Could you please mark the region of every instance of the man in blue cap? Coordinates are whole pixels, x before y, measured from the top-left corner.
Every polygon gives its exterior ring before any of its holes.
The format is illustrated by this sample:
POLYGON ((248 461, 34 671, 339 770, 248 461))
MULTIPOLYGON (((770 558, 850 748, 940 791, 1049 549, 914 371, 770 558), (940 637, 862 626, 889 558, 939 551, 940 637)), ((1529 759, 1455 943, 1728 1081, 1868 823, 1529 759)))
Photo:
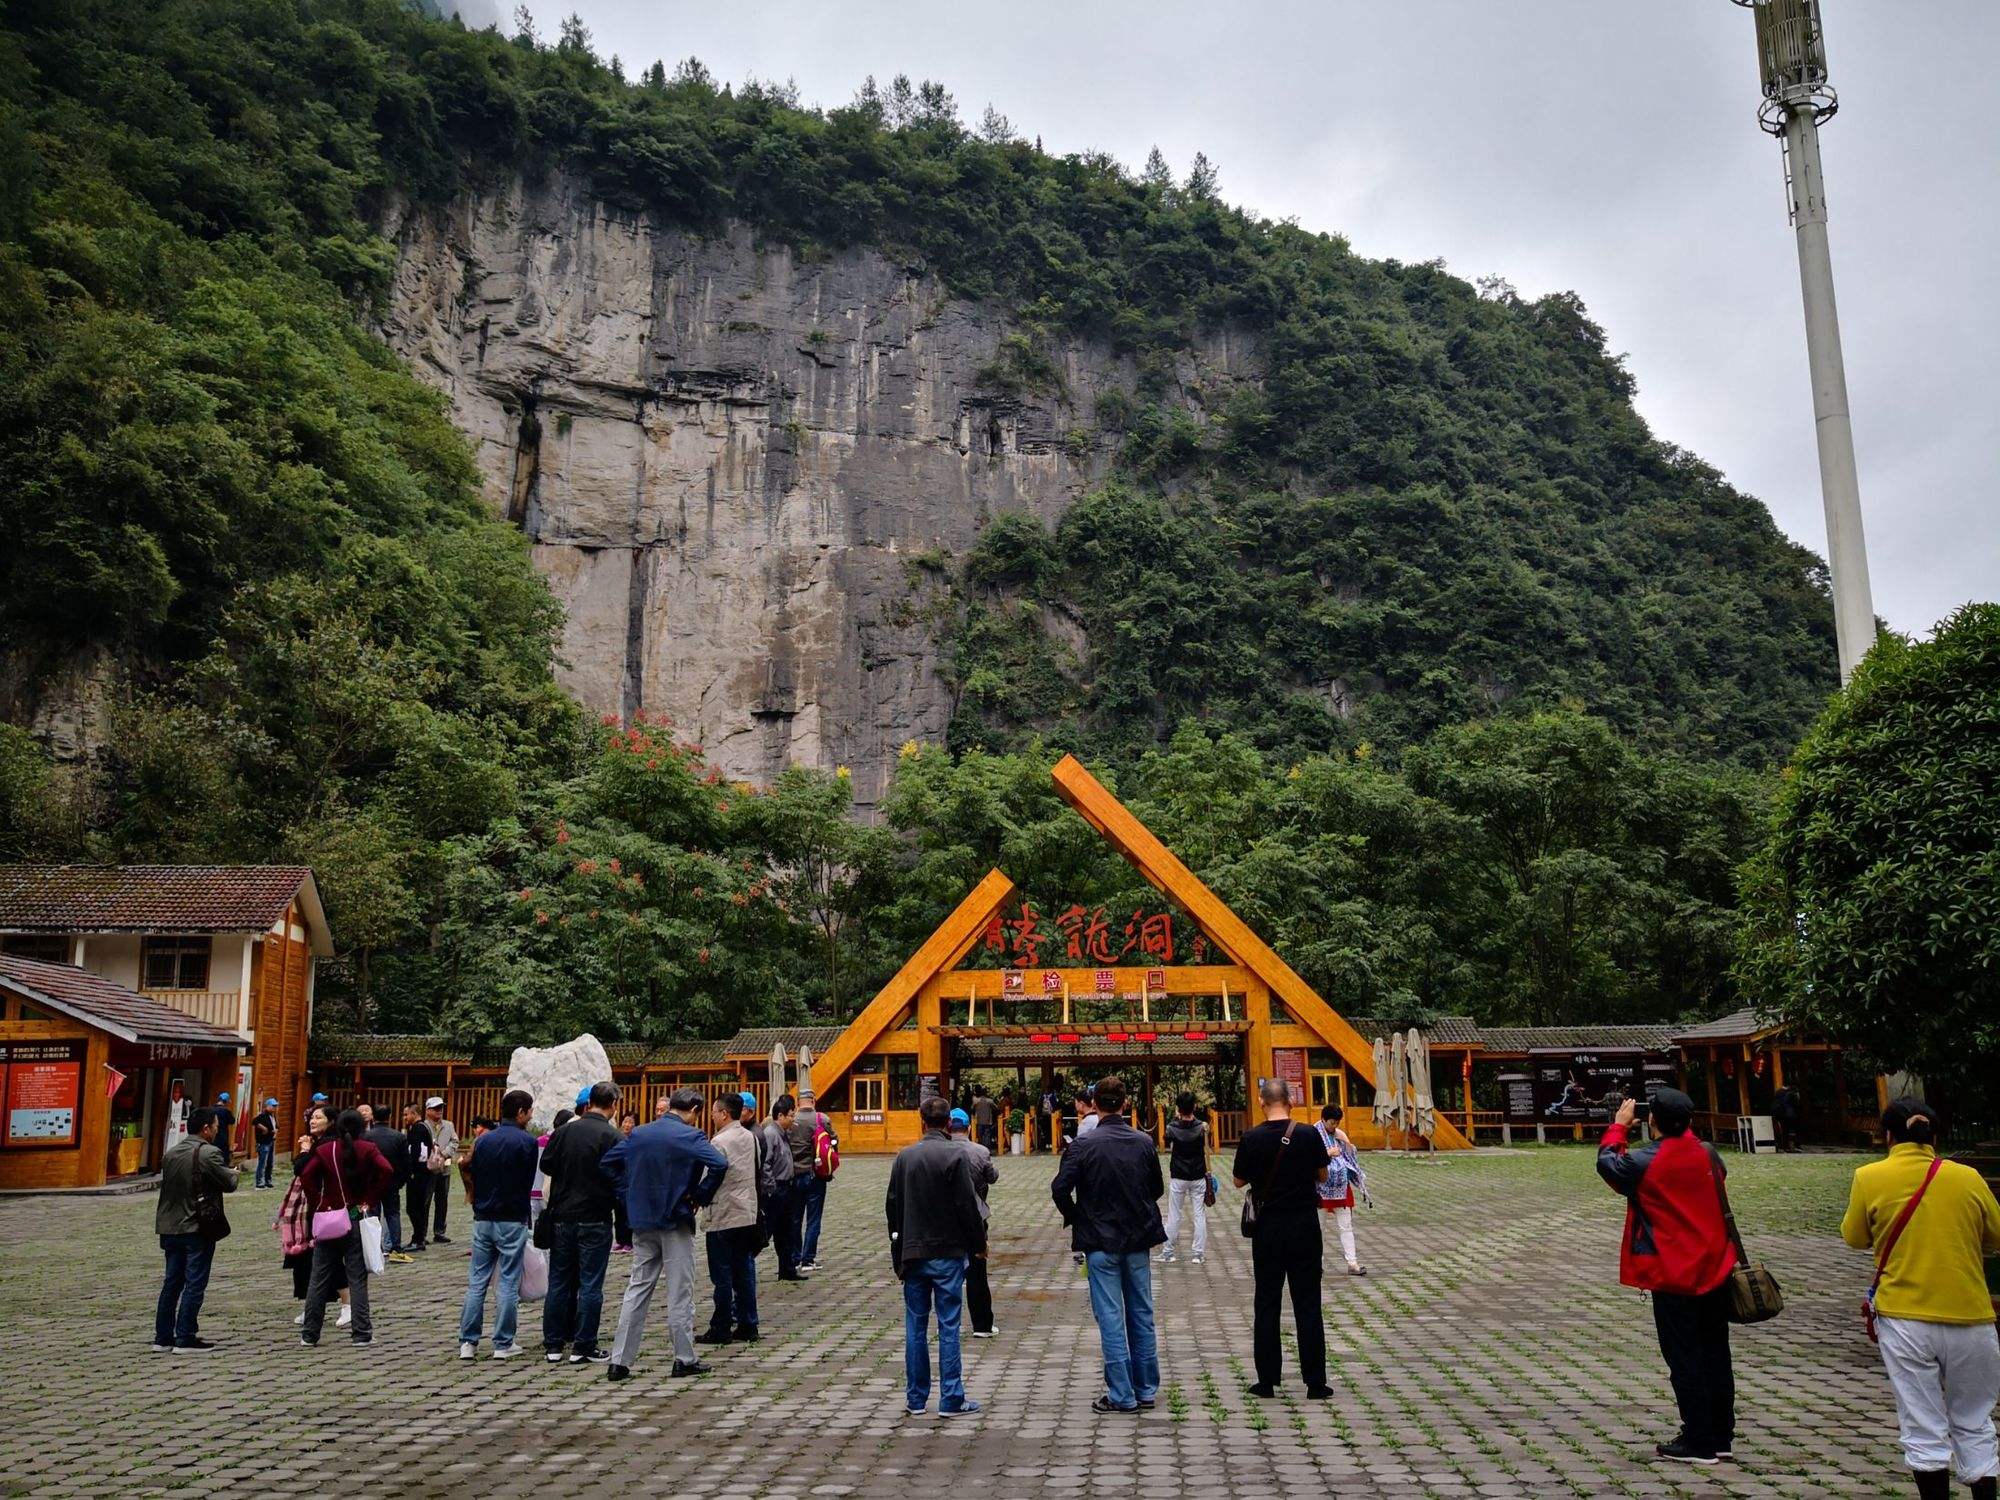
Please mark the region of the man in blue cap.
POLYGON ((274 1097, 266 1098, 262 1111, 252 1119, 253 1141, 256 1153, 256 1162, 253 1186, 259 1190, 273 1187, 273 1172, 277 1123, 275 1112, 279 1101, 274 1097))
POLYGON ((233 1133, 236 1121, 234 1113, 230 1106, 231 1093, 224 1091, 219 1093, 213 1111, 217 1126, 215 1143, 221 1152, 225 1165, 230 1165, 232 1158, 233 1133))
MULTIPOLYGON (((988 1147, 970 1137, 971 1117, 965 1110, 954 1108, 949 1117, 950 1138, 971 1158, 982 1219, 990 1221, 990 1211, 987 1199, 988 1187, 998 1181, 999 1173, 988 1147)), ((964 1286, 965 1309, 972 1323, 972 1337, 991 1338, 999 1332, 994 1317, 984 1247, 969 1258, 964 1286)))

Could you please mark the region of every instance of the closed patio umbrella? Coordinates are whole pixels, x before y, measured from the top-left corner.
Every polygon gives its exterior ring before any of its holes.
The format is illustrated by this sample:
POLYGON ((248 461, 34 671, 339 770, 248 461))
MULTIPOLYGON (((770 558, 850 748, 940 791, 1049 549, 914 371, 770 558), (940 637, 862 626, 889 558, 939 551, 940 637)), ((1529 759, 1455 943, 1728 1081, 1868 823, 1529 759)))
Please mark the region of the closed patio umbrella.
POLYGON ((1395 1117, 1396 1086, 1389 1046, 1385 1040, 1379 1037, 1373 1041, 1373 1052, 1375 1095, 1373 1107, 1373 1117, 1377 1126, 1386 1129, 1395 1117))
POLYGON ((1410 1086, 1410 1127, 1416 1134, 1429 1140, 1435 1132, 1435 1107, 1431 1089, 1430 1067, 1427 1044, 1419 1030, 1412 1026, 1408 1033, 1406 1052, 1410 1086))
POLYGON ((784 1092, 784 1079, 786 1064, 786 1053, 782 1044, 775 1044, 769 1062, 769 1083, 770 1089, 769 1100, 766 1107, 767 1112, 784 1092))
POLYGON ((797 1093, 802 1098, 813 1092, 810 1075, 812 1056, 810 1046, 802 1044, 799 1052, 797 1066, 797 1093))

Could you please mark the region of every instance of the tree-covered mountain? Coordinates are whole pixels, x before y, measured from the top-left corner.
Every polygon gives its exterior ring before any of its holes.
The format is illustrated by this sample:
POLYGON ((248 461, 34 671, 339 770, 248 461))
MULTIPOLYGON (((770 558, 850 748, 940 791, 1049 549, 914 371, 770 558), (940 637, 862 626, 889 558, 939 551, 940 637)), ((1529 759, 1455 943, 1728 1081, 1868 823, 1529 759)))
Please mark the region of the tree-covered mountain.
MULTIPOLYGON (((0 712, 43 725, 82 671, 108 706, 87 762, 58 768, 29 736, 0 727, 0 845, 27 855, 312 859, 352 948, 403 957, 410 1006, 431 1005, 443 958, 499 939, 467 891, 498 900, 522 829, 546 828, 591 785, 593 758, 550 669, 555 614, 516 534, 481 505, 467 448, 434 396, 369 333, 396 260, 380 229, 392 207, 551 170, 581 175, 611 207, 700 231, 740 222, 806 258, 873 246, 1004 312, 1011 330, 987 378, 996 399, 1060 383, 1059 343, 1091 339, 1133 361, 1135 384, 1088 415, 1118 442, 1115 474, 1050 528, 1003 512, 968 556, 921 559, 958 704, 952 749, 1071 748, 1130 769, 1192 719, 1274 768, 1374 753, 1441 808, 1421 745, 1479 751, 1475 718, 1578 705, 1651 757, 1767 764, 1787 751, 1834 681, 1823 569, 1711 469, 1650 435, 1631 407, 1632 380, 1572 295, 1528 300, 1424 266, 1365 260, 1340 239, 1229 208, 1206 162, 1177 182, 1156 159, 1136 176, 1102 155, 1051 156, 992 112, 970 128, 941 87, 897 79, 830 110, 804 107, 786 87, 721 85, 697 62, 627 71, 571 20, 550 40, 472 31, 393 0, 17 0, 0 19, 0 712), (1223 327, 1256 351, 1258 379, 1191 387, 1182 351, 1223 327)), ((740 1015, 679 952, 658 967, 681 1015, 740 1015)), ((1686 986, 1620 983, 1632 1010, 1685 1003, 1686 986)), ((1505 983, 1525 1013, 1566 1012, 1539 978, 1505 983)), ((864 972, 818 982, 801 958, 805 1003, 851 994, 864 972)), ((727 853, 780 860, 776 845, 732 825, 727 853)), ((1636 871, 1606 855, 1601 894, 1636 871)), ((1627 842, 1628 812, 1589 836, 1627 842)), ((1588 910, 1625 920, 1610 893, 1588 910)))

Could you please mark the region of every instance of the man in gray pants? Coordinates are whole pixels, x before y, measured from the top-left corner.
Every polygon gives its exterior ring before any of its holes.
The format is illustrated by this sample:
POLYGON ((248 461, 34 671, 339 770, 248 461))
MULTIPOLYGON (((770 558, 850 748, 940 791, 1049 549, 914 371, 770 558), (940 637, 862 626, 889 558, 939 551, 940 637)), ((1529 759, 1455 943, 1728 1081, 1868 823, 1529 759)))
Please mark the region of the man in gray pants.
POLYGON ((695 1210, 711 1201, 722 1182, 728 1162, 696 1124, 704 1100, 696 1090, 684 1088, 673 1094, 665 1117, 635 1129, 606 1152, 600 1165, 625 1203, 633 1235, 633 1261, 612 1348, 608 1379, 614 1382, 628 1378, 642 1339, 654 1288, 664 1275, 668 1307, 668 1329, 675 1355, 671 1375, 677 1379, 706 1372, 694 1348, 693 1243, 695 1210))

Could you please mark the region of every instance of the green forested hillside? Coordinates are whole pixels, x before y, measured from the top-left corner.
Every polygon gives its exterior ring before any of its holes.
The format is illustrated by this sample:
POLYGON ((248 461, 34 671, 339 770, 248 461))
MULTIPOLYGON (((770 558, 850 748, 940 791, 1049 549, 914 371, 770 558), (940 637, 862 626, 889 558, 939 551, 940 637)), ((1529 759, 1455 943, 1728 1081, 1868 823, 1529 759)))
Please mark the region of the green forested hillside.
MULTIPOLYGON (((1436 267, 1365 261, 1339 240, 1228 208, 1206 163, 1177 183, 1157 161, 1135 176, 1100 156, 1051 157, 993 115, 971 129, 941 89, 900 79, 824 111, 767 86, 719 87, 699 64, 624 70, 571 22, 550 39, 469 32, 391 0, 18 0, 0 26, 0 710, 25 723, 58 672, 108 662, 113 731, 98 761, 62 769, 23 733, 0 726, 0 852, 40 857, 309 858, 322 872, 353 967, 334 984, 393 1021, 516 1030, 555 1002, 505 893, 575 808, 594 839, 636 837, 752 870, 704 944, 711 881, 632 970, 595 947, 639 1025, 722 1024, 751 1006, 844 1007, 889 950, 841 950, 796 891, 733 978, 716 959, 760 876, 797 871, 796 831, 763 820, 712 826, 601 805, 601 767, 550 672, 555 615, 516 535, 481 509, 468 453, 435 399, 365 331, 394 259, 375 227, 389 202, 557 168, 584 173, 613 205, 700 228, 740 219, 810 255, 871 244, 1008 310, 1015 331, 989 375, 997 399, 1053 383, 1052 340, 1098 338, 1134 356, 1139 388, 1088 415, 1119 439, 1118 475, 1050 532, 1003 516, 969 557, 939 559, 948 668, 961 693, 953 749, 1027 750, 1025 768, 1069 744, 1136 773, 1146 750, 1250 756, 1276 793, 1296 767, 1361 765, 1441 809, 1424 757, 1545 722, 1587 725, 1651 786, 1686 790, 1684 762, 1767 764, 1785 753, 1833 682, 1831 627, 1817 560, 1781 539, 1762 507, 1644 430, 1624 371, 1576 299, 1476 289, 1436 267), (1176 350, 1221 321, 1253 335, 1269 367, 1261 390, 1170 395, 1176 350), (1469 720, 1561 706, 1556 718, 1465 729, 1469 720), (1071 658, 1046 620, 1080 622, 1088 650, 1071 658)), ((1590 939, 1606 998, 1633 1012, 1703 1004, 1711 984, 1664 976, 1663 927, 1632 928, 1634 910, 1702 914, 1727 895, 1708 873, 1665 879, 1667 836, 1621 815, 1589 825, 1590 939), (1613 893, 1643 874, 1649 889, 1702 891, 1635 905, 1613 893)), ((1550 1016, 1593 1002, 1578 969, 1526 976, 1486 930, 1460 925, 1450 987, 1396 966, 1438 964, 1432 895, 1382 876, 1406 895, 1343 910, 1380 991, 1550 1016)), ((921 834, 863 857, 823 829, 845 788, 806 776, 793 812, 858 862, 885 946, 928 912, 921 834)), ((1702 841, 1708 863, 1742 850, 1734 812, 1702 841)), ((1273 882, 1272 924, 1318 931, 1273 882)), ((673 751, 692 786, 711 786, 697 747, 673 751)), ((1753 805, 1755 790, 1727 778, 1730 807, 1753 805)), ((737 793, 733 819, 779 793, 737 793)))

